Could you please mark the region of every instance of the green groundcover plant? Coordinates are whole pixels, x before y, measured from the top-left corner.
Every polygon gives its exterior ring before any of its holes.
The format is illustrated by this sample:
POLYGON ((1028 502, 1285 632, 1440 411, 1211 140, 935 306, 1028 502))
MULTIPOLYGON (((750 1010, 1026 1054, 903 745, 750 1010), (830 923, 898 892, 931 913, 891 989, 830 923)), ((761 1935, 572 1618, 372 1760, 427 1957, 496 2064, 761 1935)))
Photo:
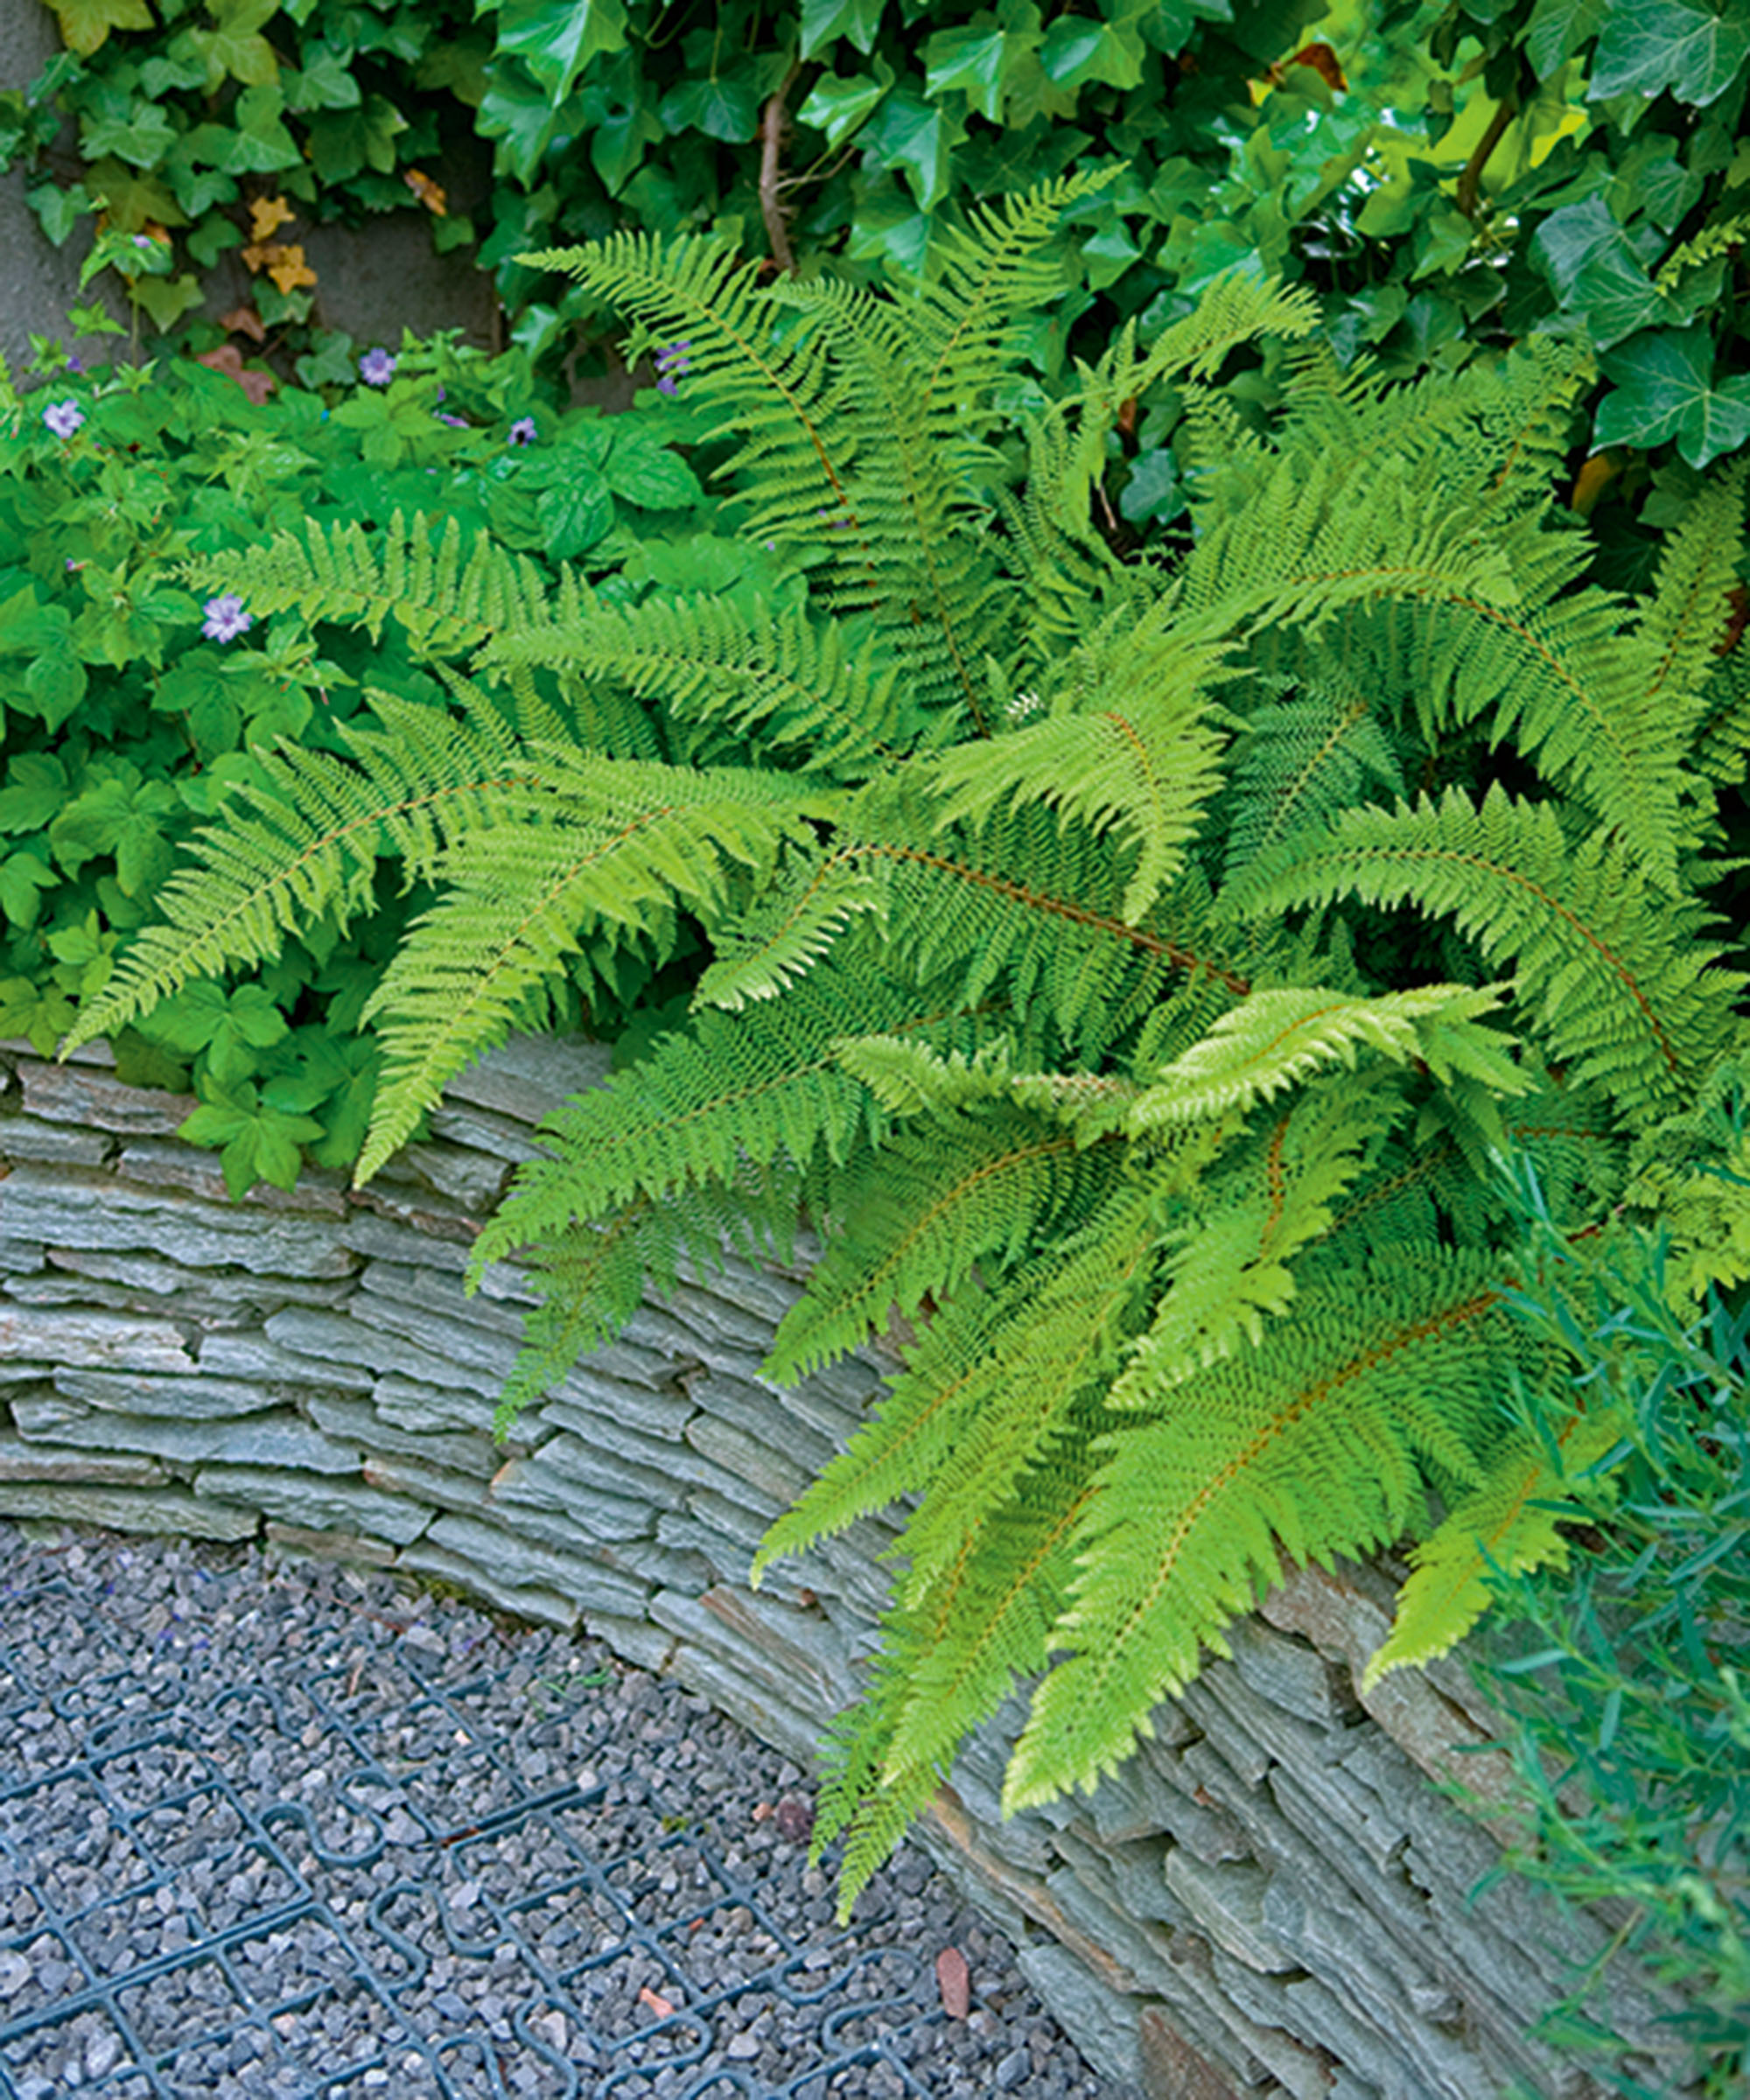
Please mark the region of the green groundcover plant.
MULTIPOLYGON (((1611 1442, 1591 1464, 1570 1468, 1559 1507, 1586 1542, 1564 1565, 1489 1576, 1501 1628, 1475 1651, 1477 1681, 1507 1720, 1525 1828, 1505 1867, 1622 1921, 1608 1952, 1625 1948, 1683 2001, 1671 2029, 1690 2056, 1691 2089, 1719 2100, 1742 2093, 1750 2053, 1750 1307, 1711 1292, 1697 1318, 1666 1240, 1642 1228, 1576 1243, 1550 1218, 1534 1173, 1519 1192, 1531 1229, 1510 1312, 1558 1351, 1573 1382, 1567 1391, 1526 1393, 1525 1421, 1552 1453, 1570 1440, 1578 1414, 1609 1424, 1611 1442)), ((1674 1132, 1696 1187, 1745 1217, 1750 1158, 1742 1091, 1734 1075, 1674 1132)), ((1621 2048, 1591 1970, 1547 2022, 1550 2040, 1584 2056, 1618 2091, 1656 2100, 1656 2089, 1620 2068, 1621 2048)))
MULTIPOLYGON (((1585 366, 1558 343, 1396 389, 1319 342, 1317 301, 1236 272, 1148 347, 1126 326, 1067 398, 1005 429, 1016 323, 1052 290, 1052 228, 1088 192, 1065 179, 984 213, 931 283, 897 299, 836 281, 771 284, 718 243, 627 237, 538 259, 631 315, 682 399, 702 402, 725 442, 746 587, 628 598, 568 572, 555 589, 458 521, 294 528, 253 565, 249 605, 262 616, 400 625, 444 679, 444 705, 376 695, 374 725, 333 751, 283 750, 228 802, 76 1026, 75 1040, 133 1024, 219 970, 272 962, 312 921, 344 928, 372 900, 387 864, 431 891, 371 996, 384 1060, 359 1175, 384 1161, 443 1084, 590 954, 672 948, 683 923, 704 949, 690 1005, 607 1086, 564 1105, 477 1251, 480 1264, 534 1243, 546 1297, 500 1418, 724 1241, 783 1250, 805 1214, 826 1246, 766 1368, 794 1379, 898 1320, 904 1363, 874 1418, 773 1530, 760 1563, 890 1502, 908 1509, 874 1683, 841 1741, 819 1830, 846 1830, 849 1895, 932 1795, 961 1738, 1024 1678, 1033 1701, 1004 1793, 1011 1808, 1098 1781, 1283 1564, 1425 1536, 1380 1670, 1450 1646, 1484 1606, 1488 1565, 1527 1566, 1560 1549, 1547 1502, 1559 1470, 1503 1401, 1565 1376, 1556 1351, 1506 1312, 1516 1228, 1496 1188, 1495 1151, 1527 1147, 1565 1230, 1645 1194, 1644 1167, 1740 1039, 1740 977, 1712 934, 1704 892, 1723 855, 1720 785, 1740 777, 1747 704, 1729 618, 1745 509, 1742 473, 1717 475, 1667 538, 1651 592, 1629 601, 1588 584, 1589 539, 1551 500, 1585 366), (1113 550, 1102 484, 1119 417, 1171 387, 1184 416, 1190 529, 1139 559, 1113 550), (1242 405, 1259 371, 1284 406, 1262 430, 1242 405)), ((1743 1275, 1742 1248, 1686 1247, 1697 1281, 1743 1275)), ((1588 1463, 1604 1425, 1581 1422, 1561 1463, 1588 1463)))
MULTIPOLYGON (((374 379, 319 392, 288 388, 258 404, 232 379, 180 359, 82 375, 59 364, 25 396, 0 392, 0 1036, 26 1036, 46 1056, 109 976, 118 950, 149 918, 180 843, 241 785, 265 780, 256 753, 285 738, 307 752, 338 752, 374 723, 371 685, 412 704, 441 704, 444 690, 398 628, 375 636, 283 619, 268 626, 248 607, 252 565, 276 536, 303 518, 363 529, 385 523, 398 506, 435 506, 550 577, 557 555, 636 595, 628 574, 654 576, 703 490, 674 440, 689 435, 686 412, 664 397, 616 420, 556 406, 520 353, 494 360, 444 346, 410 346, 365 362, 374 379), (182 566, 205 554, 223 571, 207 589, 188 589, 182 566)), ((358 1018, 422 899, 386 887, 348 929, 314 918, 256 983, 192 985, 116 1040, 122 1077, 200 1095, 185 1136, 219 1146, 234 1194, 262 1178, 290 1186, 303 1152, 325 1166, 351 1166, 368 1126, 377 1056, 358 1018)), ((557 1014, 610 1025, 648 980, 628 956, 611 988, 580 964, 554 992, 557 1014)))

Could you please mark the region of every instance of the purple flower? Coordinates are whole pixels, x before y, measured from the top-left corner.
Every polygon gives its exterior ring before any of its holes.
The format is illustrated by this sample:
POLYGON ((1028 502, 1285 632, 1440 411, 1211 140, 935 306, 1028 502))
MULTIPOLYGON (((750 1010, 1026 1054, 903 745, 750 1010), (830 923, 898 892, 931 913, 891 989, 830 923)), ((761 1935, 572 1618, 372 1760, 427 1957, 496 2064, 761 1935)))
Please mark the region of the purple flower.
POLYGON ((71 438, 85 421, 85 414, 75 401, 67 400, 50 404, 43 412, 42 421, 52 433, 63 441, 71 438))
POLYGON ((228 643, 240 637, 253 625, 253 618, 245 609, 241 597, 234 593, 228 592, 206 601, 201 632, 206 637, 223 643, 228 643))
POLYGON ((66 368, 71 372, 82 374, 85 369, 82 360, 77 354, 69 353, 66 359, 66 368))
POLYGON ((449 427, 466 429, 469 427, 466 417, 440 411, 437 413, 437 420, 449 427))
POLYGON ((690 341, 682 340, 655 348, 654 360, 658 374, 656 384, 658 391, 671 397, 678 393, 676 374, 690 371, 690 341))
POLYGON ((508 442, 512 444, 528 444, 535 443, 538 435, 536 421, 532 415, 521 417, 512 423, 508 434, 508 442))
POLYGON ((360 377, 367 383, 373 386, 386 386, 393 376, 396 368, 396 359, 382 347, 374 347, 359 360, 360 377))

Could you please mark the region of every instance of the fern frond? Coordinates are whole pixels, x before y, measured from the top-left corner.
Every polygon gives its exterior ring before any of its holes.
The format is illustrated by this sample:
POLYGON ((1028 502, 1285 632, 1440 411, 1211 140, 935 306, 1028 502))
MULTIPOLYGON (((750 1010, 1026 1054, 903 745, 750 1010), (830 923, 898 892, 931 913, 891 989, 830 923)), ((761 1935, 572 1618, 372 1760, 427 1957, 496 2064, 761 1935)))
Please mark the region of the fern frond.
POLYGON ((1050 1641, 1075 1651, 1040 1686, 1004 1784, 1004 1810, 1035 1804, 1117 1768, 1148 1725, 1152 1707, 1194 1674, 1204 1646, 1223 1652, 1222 1628, 1278 1578, 1283 1550, 1298 1561, 1371 1549, 1400 1535, 1423 1502, 1418 1460, 1433 1460, 1460 1479, 1474 1479, 1496 1400, 1502 1313, 1493 1256, 1440 1251, 1410 1264, 1379 1264, 1333 1293, 1304 1292, 1292 1316, 1272 1324, 1261 1348, 1228 1360, 1178 1389, 1159 1418, 1101 1439, 1109 1452, 1076 1544, 1082 1568, 1074 1600, 1050 1641))
POLYGON ((800 1376, 856 1347, 893 1311, 910 1317, 927 1296, 951 1292, 983 1257, 1010 1263, 1064 1210, 1083 1204, 1116 1168, 1110 1144, 1093 1154, 1078 1146, 1074 1134, 1014 1111, 938 1117, 924 1130, 902 1130, 840 1192, 844 1225, 779 1328, 763 1374, 780 1382, 800 1376))
POLYGON ((1340 811, 1359 802, 1403 794, 1405 787, 1397 746, 1369 702, 1359 694, 1305 687, 1294 696, 1265 699, 1245 712, 1243 732, 1236 743, 1229 788, 1210 814, 1210 830, 1224 838, 1223 872, 1229 879, 1247 869, 1280 842, 1306 829, 1320 829, 1340 811))
POLYGON ((135 938, 107 986, 83 1007, 67 1047, 116 1032, 192 978, 271 959, 291 934, 328 914, 342 927, 374 902, 373 879, 380 858, 397 854, 411 877, 432 874, 441 853, 454 841, 489 826, 503 806, 526 791, 527 760, 513 726, 484 704, 462 718, 374 690, 369 695, 382 726, 352 725, 346 732, 348 758, 283 745, 274 754, 256 753, 265 781, 239 786, 220 818, 198 833, 187 850, 196 865, 178 871, 155 900, 160 918, 135 938))
POLYGON ((854 461, 837 444, 843 385, 830 370, 825 338, 805 326, 790 328, 780 340, 757 265, 743 261, 728 243, 684 234, 671 236, 620 232, 582 248, 545 250, 519 258, 531 267, 569 274, 600 300, 626 309, 662 341, 685 344, 690 386, 722 408, 719 432, 732 432, 741 442, 726 471, 744 477, 755 493, 746 528, 752 536, 790 544, 817 545, 823 516, 857 528, 849 479, 854 461))
POLYGON ((1448 1652, 1489 1608, 1491 1575, 1522 1573, 1539 1566, 1565 1566, 1569 1545, 1558 1525, 1593 1514, 1566 1498, 1573 1477, 1606 1457, 1628 1426, 1626 1409, 1607 1405, 1572 1414, 1549 1446, 1531 1433, 1511 1438, 1476 1490, 1461 1500, 1434 1531, 1410 1555, 1411 1573, 1401 1591, 1389 1637, 1368 1661, 1360 1688, 1368 1693, 1390 1670, 1426 1662, 1448 1652))
POLYGON ((1166 1289, 1147 1332, 1137 1340, 1107 1399, 1117 1410, 1159 1405, 1169 1390, 1246 1347, 1262 1346, 1267 1320, 1284 1313, 1297 1292, 1294 1260, 1329 1231, 1336 1206, 1372 1166, 1382 1139, 1410 1106, 1392 1074, 1382 1072, 1357 1082, 1307 1095, 1236 1151, 1222 1171, 1210 1175, 1172 1232, 1170 1257, 1162 1264, 1166 1289))
POLYGON ((1364 1048, 1401 1065, 1424 1063, 1442 1079, 1461 1071, 1510 1095, 1530 1086, 1506 1055, 1503 1040, 1479 1026, 1480 1018, 1500 1006, 1499 988, 1446 984, 1354 999, 1319 985, 1256 990, 1217 1020, 1205 1039, 1160 1071, 1155 1083, 1144 1088, 1127 1112, 1128 1127, 1140 1132, 1250 1110, 1335 1065, 1354 1070, 1364 1048))
POLYGON ((1278 911, 1353 895, 1369 904, 1415 903, 1425 914, 1449 916, 1477 943, 1491 968, 1514 967, 1514 996, 1527 1021, 1541 1029, 1548 1054, 1572 1067, 1575 1079, 1612 1093, 1624 1110, 1638 1114, 1673 1105, 1736 1037, 1733 1003, 1745 978, 1718 965, 1721 946, 1701 937, 1708 917, 1694 902, 1662 898, 1632 850, 1595 831, 1573 846, 1551 807, 1517 802, 1497 785, 1479 808, 1456 788, 1439 802, 1349 812, 1323 836, 1284 848, 1222 898, 1224 910, 1278 911))
MULTIPOLYGON (((404 628, 415 649, 438 655, 476 649, 495 633, 538 624, 547 616, 549 580, 534 561, 500 547, 482 532, 469 539, 454 516, 440 524, 418 512, 409 517, 397 508, 382 529, 309 519, 250 555, 248 602, 258 616, 297 606, 304 620, 364 626, 374 642, 391 615, 404 628)), ((199 589, 235 583, 234 556, 200 556, 184 564, 179 573, 199 589)))
POLYGON ((779 775, 724 767, 703 774, 631 761, 590 760, 544 752, 542 789, 493 827, 452 848, 440 864, 446 893, 413 924, 363 1012, 365 1020, 382 1013, 383 1062, 366 1144, 354 1173, 361 1184, 398 1148, 449 1080, 502 1039, 524 1013, 532 990, 564 976, 583 934, 601 928, 619 940, 673 932, 675 913, 684 908, 709 924, 724 912, 735 871, 766 874, 815 802, 779 775))
POLYGON ((749 612, 725 598, 655 599, 628 607, 572 592, 549 620, 496 636, 480 659, 486 665, 550 666, 583 678, 622 680, 639 698, 656 699, 682 720, 724 723, 744 737, 756 732, 775 761, 808 770, 830 769, 840 777, 867 771, 908 749, 927 727, 927 718, 901 683, 898 667, 872 634, 858 639, 844 625, 812 619, 804 609, 749 612))

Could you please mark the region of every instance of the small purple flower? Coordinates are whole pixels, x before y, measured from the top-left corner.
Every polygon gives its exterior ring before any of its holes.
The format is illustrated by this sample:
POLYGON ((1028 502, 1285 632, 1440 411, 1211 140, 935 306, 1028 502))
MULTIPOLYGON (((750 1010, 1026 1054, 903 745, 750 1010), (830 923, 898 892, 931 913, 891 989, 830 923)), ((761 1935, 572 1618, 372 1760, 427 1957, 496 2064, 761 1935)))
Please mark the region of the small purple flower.
POLYGON ((245 609, 241 597, 234 593, 228 592, 206 601, 201 632, 206 637, 227 644, 242 635, 253 624, 253 618, 245 609))
POLYGON ((466 417, 440 411, 437 413, 437 419, 442 424, 453 428, 466 429, 469 427, 466 417))
POLYGON ((43 412, 42 421, 52 434, 62 440, 70 439, 80 427, 85 420, 84 412, 74 400, 68 400, 50 404, 43 412))
POLYGON ((532 415, 521 417, 512 422, 508 435, 508 442, 512 444, 522 445, 535 443, 538 434, 536 418, 532 415))
POLYGON ((671 396, 677 394, 676 374, 690 371, 690 341, 682 340, 657 347, 654 354, 654 362, 659 375, 656 382, 657 391, 671 396))
POLYGON ((382 347, 374 347, 359 360, 359 370, 361 380, 371 386, 386 386, 393 376, 396 368, 396 359, 382 347))
POLYGON ((85 368, 82 360, 75 354, 69 353, 66 358, 66 368, 73 373, 83 374, 85 368))

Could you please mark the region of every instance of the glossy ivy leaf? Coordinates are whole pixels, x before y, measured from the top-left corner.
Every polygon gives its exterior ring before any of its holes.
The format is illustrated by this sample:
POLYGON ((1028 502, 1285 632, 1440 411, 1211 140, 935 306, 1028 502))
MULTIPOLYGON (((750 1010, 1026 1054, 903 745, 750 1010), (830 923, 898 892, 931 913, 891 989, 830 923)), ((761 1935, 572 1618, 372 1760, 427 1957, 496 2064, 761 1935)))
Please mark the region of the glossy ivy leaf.
POLYGON ((763 69, 748 61, 684 80, 664 97, 656 113, 660 121, 671 133, 691 129, 728 144, 745 144, 755 137, 760 125, 763 69))
POLYGON ((278 10, 279 0, 208 0, 214 25, 211 30, 197 28, 189 32, 191 44, 205 62, 207 92, 215 93, 228 78, 248 86, 260 86, 276 80, 280 66, 272 45, 259 32, 278 10))
POLYGON ((220 1149, 221 1170, 229 1196, 238 1200, 260 1180, 285 1190, 294 1186, 301 1163, 301 1146, 320 1137, 323 1126, 313 1116, 279 1110, 264 1102, 248 1081, 226 1088, 213 1088, 208 1097, 179 1126, 178 1135, 189 1143, 207 1149, 220 1149))
POLYGON ((626 41, 626 14, 620 0, 510 0, 498 13, 496 32, 497 52, 521 60, 553 107, 564 102, 593 58, 622 50, 626 41))
POLYGON ((845 78, 828 74, 816 81, 797 113, 798 123, 822 132, 830 146, 836 146, 853 132, 878 105, 892 88, 896 76, 884 60, 877 60, 868 74, 845 78))
POLYGON ((1593 342, 1600 350, 1670 318, 1670 300, 1655 287, 1644 261, 1601 197, 1556 209, 1544 220, 1531 245, 1531 256, 1550 282, 1564 309, 1582 312, 1593 342))
POLYGON ((1701 327, 1663 330, 1638 336, 1604 354, 1601 369, 1614 386, 1599 410, 1593 437, 1594 450, 1614 444, 1646 449, 1674 438, 1682 458, 1698 469, 1750 442, 1750 375, 1740 375, 1713 386, 1714 348, 1712 337, 1701 327))
POLYGON ((950 164, 953 150, 965 136, 963 126, 942 109, 934 107, 911 89, 902 89, 888 96, 861 136, 880 166, 901 172, 920 207, 931 211, 948 193, 950 185, 950 164))
POLYGON ((114 30, 141 30, 154 27, 153 17, 144 0, 47 0, 69 51, 88 56, 101 49, 114 30))
POLYGON ((884 11, 885 0, 802 0, 801 24, 801 56, 806 60, 815 57, 829 44, 841 38, 846 38, 865 57, 872 51, 884 11))
POLYGON ((1684 102, 1704 108, 1723 95, 1750 57, 1750 4, 1738 0, 1634 0, 1634 4, 1608 8, 1600 31, 1588 94, 1594 101, 1624 94, 1649 98, 1669 90, 1684 102))
POLYGON ((932 97, 950 90, 965 94, 970 108, 991 121, 1000 120, 1005 83, 1012 66, 1027 52, 1027 41, 987 22, 984 24, 942 31, 930 38, 925 47, 926 93, 932 97))

